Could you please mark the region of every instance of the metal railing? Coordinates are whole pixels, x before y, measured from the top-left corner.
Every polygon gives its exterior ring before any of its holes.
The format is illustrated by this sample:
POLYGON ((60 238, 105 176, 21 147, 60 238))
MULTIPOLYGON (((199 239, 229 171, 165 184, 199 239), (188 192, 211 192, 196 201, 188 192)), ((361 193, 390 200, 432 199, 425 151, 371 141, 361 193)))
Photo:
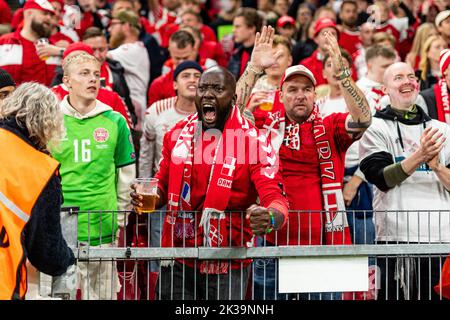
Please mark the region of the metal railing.
MULTIPOLYGON (((197 227, 200 220, 200 213, 185 215, 177 223, 194 225, 194 234, 184 225, 176 243, 183 247, 161 247, 159 238, 156 247, 150 236, 158 235, 156 224, 163 224, 166 213, 161 211, 145 216, 137 216, 129 212, 78 212, 74 214, 65 214, 62 218, 63 232, 77 259, 77 294, 60 295, 54 295, 55 290, 48 279, 46 283, 40 280, 39 297, 54 296, 67 299, 117 299, 121 300, 186 299, 233 299, 264 300, 268 299, 379 300, 426 300, 443 299, 442 292, 434 288, 441 280, 442 265, 450 251, 450 211, 422 211, 370 212, 347 212, 352 243, 344 245, 343 237, 336 233, 336 245, 325 244, 324 226, 327 221, 325 212, 292 211, 284 229, 269 236, 253 237, 249 234, 244 212, 228 212, 224 218, 241 227, 241 235, 234 232, 225 233, 230 237, 227 247, 204 247, 202 234, 197 227), (360 258, 367 262, 367 291, 331 290, 299 292, 286 290, 285 264, 287 260, 302 263, 319 259, 331 259, 334 264, 349 258, 360 258), (75 241, 77 233, 85 235, 75 228, 74 219, 78 219, 78 227, 87 228, 87 239, 75 241), (127 226, 116 240, 115 228, 118 220, 127 226), (297 239, 296 245, 286 245, 290 239, 297 239), (104 219, 98 220, 100 214, 104 219)), ((292 282, 298 281, 293 273, 292 282)))

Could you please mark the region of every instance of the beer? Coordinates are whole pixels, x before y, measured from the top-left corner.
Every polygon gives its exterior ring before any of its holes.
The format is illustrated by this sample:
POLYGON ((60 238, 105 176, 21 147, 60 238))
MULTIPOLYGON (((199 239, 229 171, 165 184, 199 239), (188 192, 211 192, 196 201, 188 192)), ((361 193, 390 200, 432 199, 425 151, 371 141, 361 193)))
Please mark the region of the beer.
POLYGON ((143 197, 142 202, 143 206, 138 208, 137 209, 139 214, 144 213, 150 213, 154 212, 157 198, 157 195, 155 194, 139 194, 143 197))
POLYGON ((261 103, 259 106, 262 111, 271 111, 273 107, 273 103, 268 101, 264 101, 266 102, 261 103))
POLYGON ((138 178, 135 180, 136 186, 136 193, 143 197, 141 201, 143 206, 135 208, 138 214, 147 213, 151 213, 155 211, 155 207, 157 198, 158 197, 157 192, 158 179, 154 178, 138 178))

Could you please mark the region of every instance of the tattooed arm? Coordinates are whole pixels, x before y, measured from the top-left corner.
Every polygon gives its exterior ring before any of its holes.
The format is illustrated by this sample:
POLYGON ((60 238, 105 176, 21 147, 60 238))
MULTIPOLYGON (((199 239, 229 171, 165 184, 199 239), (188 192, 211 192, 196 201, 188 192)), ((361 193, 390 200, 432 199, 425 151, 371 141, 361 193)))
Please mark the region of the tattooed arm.
POLYGON ((331 58, 332 66, 334 71, 347 106, 348 111, 350 113, 346 120, 346 130, 352 138, 356 140, 360 138, 366 129, 370 126, 372 115, 369 105, 362 91, 358 87, 350 75, 349 69, 345 67, 339 46, 335 37, 331 36, 330 34, 326 34, 327 48, 331 58))
POLYGON ((251 58, 244 72, 239 79, 236 86, 236 92, 237 98, 236 103, 242 113, 243 113, 251 93, 252 89, 259 77, 261 77, 265 69, 273 65, 276 61, 276 59, 282 54, 281 50, 274 55, 272 53, 274 30, 272 27, 263 26, 261 33, 256 34, 254 47, 251 58))

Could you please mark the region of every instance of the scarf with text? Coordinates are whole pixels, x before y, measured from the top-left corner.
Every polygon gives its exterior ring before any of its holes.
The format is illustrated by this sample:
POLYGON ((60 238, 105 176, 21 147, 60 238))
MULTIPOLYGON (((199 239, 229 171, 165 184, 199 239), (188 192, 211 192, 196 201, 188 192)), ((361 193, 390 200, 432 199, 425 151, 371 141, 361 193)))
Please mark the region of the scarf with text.
POLYGON ((444 122, 448 124, 450 124, 450 105, 448 91, 448 87, 446 82, 445 79, 441 79, 434 87, 434 90, 436 101, 437 112, 438 120, 444 122))
MULTIPOLYGON (((326 217, 325 226, 325 244, 351 244, 350 232, 347 220, 342 190, 343 186, 340 177, 337 173, 339 169, 338 152, 334 143, 330 141, 321 117, 315 105, 308 119, 304 122, 313 122, 313 132, 319 159, 323 205, 326 217)), ((270 135, 273 147, 278 151, 282 144, 289 148, 296 150, 300 150, 300 123, 286 125, 286 119, 285 110, 279 97, 279 91, 276 92, 274 104, 274 109, 276 104, 281 104, 281 107, 277 106, 276 110, 281 110, 275 114, 270 114, 263 128, 267 130, 265 134, 270 135)))
MULTIPOLYGON (((242 117, 237 107, 234 105, 220 138, 216 136, 213 159, 208 181, 204 181, 207 186, 207 191, 203 207, 201 219, 199 225, 199 234, 203 234, 203 245, 207 247, 229 247, 229 231, 225 217, 225 213, 231 194, 231 188, 236 170, 237 148, 238 144, 232 143, 227 144, 227 130, 249 130, 249 122, 242 117), (230 144, 234 148, 229 148, 230 144)), ((193 216, 185 214, 192 211, 190 196, 191 179, 195 153, 202 149, 199 138, 202 134, 201 124, 198 120, 197 113, 187 118, 186 123, 182 129, 172 153, 170 168, 170 177, 168 189, 168 213, 164 222, 162 242, 162 247, 174 247, 175 241, 179 241, 186 237, 194 237, 195 233, 192 229, 193 216)), ((223 274, 228 272, 229 262, 222 260, 200 262, 200 272, 208 274, 223 274)), ((205 171, 209 169, 205 163, 205 171)))

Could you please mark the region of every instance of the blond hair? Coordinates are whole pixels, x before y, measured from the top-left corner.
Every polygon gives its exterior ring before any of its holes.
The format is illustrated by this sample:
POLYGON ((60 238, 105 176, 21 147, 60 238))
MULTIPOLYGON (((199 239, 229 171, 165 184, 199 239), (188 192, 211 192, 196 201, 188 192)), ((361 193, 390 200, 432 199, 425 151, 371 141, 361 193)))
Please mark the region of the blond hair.
POLYGON ((92 62, 96 63, 100 68, 100 64, 98 60, 93 56, 83 51, 73 51, 75 52, 69 54, 63 61, 62 66, 64 72, 63 75, 66 76, 70 73, 69 71, 71 70, 73 66, 78 66, 82 63, 87 62, 92 62))
POLYGON ((63 124, 63 115, 59 107, 59 102, 57 97, 50 89, 43 85, 33 82, 28 82, 20 85, 10 96, 5 99, 0 111, 0 119, 15 119, 20 128, 26 128, 29 134, 29 138, 41 149, 48 150, 49 142, 56 145, 63 136, 65 132, 63 124))
POLYGON ((427 39, 423 45, 420 55, 419 70, 421 70, 421 73, 420 78, 425 81, 427 76, 428 71, 430 67, 427 55, 433 43, 434 42, 440 39, 444 39, 441 36, 437 35, 433 35, 427 39))

